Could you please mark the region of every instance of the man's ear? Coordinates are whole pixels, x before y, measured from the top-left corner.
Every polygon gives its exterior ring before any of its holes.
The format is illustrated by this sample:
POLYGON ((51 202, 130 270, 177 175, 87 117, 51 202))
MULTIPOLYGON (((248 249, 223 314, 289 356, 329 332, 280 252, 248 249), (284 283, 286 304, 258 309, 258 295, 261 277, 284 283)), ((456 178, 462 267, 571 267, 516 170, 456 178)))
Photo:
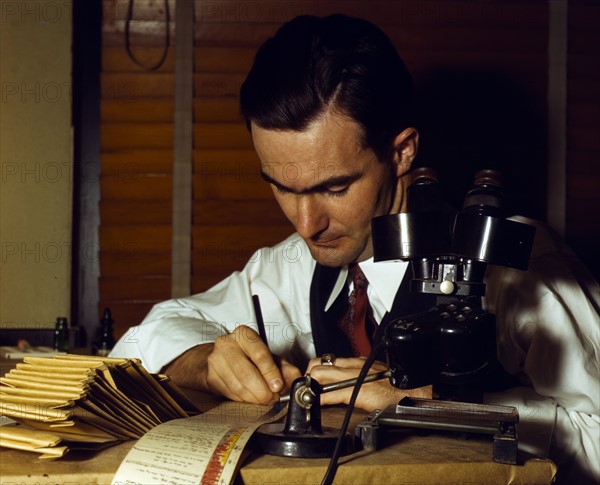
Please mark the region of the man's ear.
POLYGON ((396 174, 398 178, 402 177, 409 172, 413 161, 416 156, 418 150, 419 134, 415 128, 409 127, 404 130, 395 137, 393 146, 394 148, 393 160, 396 168, 396 174))

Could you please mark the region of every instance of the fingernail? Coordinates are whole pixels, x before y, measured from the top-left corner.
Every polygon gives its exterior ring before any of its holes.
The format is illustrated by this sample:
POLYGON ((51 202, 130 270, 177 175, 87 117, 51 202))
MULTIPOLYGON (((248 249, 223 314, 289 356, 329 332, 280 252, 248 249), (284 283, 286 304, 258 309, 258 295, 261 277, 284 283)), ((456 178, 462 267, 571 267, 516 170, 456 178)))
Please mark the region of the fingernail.
POLYGON ((276 379, 272 379, 269 383, 270 388, 272 392, 279 392, 283 387, 283 383, 280 379, 274 378, 276 379))

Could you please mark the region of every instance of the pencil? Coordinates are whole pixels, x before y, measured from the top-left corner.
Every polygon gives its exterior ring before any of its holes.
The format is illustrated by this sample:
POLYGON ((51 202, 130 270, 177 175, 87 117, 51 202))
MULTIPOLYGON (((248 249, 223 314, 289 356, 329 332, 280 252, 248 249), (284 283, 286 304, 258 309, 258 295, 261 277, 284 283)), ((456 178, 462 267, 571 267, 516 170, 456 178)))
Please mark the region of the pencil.
POLYGON ((261 340, 269 347, 266 332, 265 326, 263 318, 259 298, 255 293, 252 297, 254 307, 255 317, 256 315, 258 329, 261 340))

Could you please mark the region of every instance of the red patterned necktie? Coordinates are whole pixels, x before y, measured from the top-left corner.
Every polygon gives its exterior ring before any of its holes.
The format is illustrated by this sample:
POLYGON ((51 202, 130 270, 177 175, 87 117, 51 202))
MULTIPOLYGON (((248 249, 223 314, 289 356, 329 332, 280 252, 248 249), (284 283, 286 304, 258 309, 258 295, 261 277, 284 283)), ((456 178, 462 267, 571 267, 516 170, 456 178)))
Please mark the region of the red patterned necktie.
POLYGON ((353 282, 354 287, 349 297, 349 307, 347 311, 339 324, 340 329, 347 335, 350 341, 354 356, 368 356, 371 350, 371 343, 367 327, 372 327, 370 320, 370 308, 367 295, 367 290, 368 282, 358 264, 354 263, 349 266, 349 272, 353 282))

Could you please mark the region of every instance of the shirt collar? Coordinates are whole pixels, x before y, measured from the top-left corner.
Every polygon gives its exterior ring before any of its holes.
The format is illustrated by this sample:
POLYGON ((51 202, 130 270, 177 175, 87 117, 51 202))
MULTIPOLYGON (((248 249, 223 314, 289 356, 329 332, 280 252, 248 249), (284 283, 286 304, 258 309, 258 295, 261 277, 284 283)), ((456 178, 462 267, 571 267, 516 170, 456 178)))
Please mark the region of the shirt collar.
MULTIPOLYGON (((382 302, 387 312, 391 311, 395 297, 397 293, 409 263, 404 261, 387 261, 375 262, 371 258, 358 264, 366 277, 372 290, 382 302)), ((329 309, 345 286, 348 275, 348 267, 344 266, 340 272, 325 307, 325 312, 329 309)))

